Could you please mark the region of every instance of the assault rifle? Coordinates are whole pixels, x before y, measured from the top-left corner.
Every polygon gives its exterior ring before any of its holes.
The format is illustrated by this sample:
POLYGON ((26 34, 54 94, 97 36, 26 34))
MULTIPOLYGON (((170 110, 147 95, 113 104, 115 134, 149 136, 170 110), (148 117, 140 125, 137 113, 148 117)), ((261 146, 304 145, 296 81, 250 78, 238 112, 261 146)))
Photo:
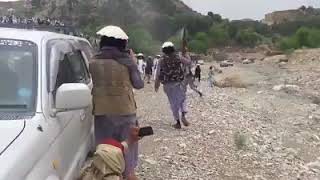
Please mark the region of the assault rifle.
POLYGON ((182 29, 182 34, 181 38, 182 40, 182 44, 181 49, 182 47, 181 52, 182 50, 182 55, 185 56, 188 50, 187 43, 187 31, 185 27, 182 29))

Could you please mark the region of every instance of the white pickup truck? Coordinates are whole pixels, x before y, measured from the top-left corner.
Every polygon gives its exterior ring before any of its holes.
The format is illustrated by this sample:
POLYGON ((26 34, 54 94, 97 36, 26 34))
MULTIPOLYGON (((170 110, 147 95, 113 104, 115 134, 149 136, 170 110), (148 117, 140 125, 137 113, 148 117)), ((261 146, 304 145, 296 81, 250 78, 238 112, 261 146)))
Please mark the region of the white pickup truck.
POLYGON ((91 96, 92 82, 88 69, 88 61, 91 45, 87 40, 77 37, 42 31, 0 28, 0 133, 0 180, 72 180, 76 178, 89 152, 94 147, 94 134, 91 96))

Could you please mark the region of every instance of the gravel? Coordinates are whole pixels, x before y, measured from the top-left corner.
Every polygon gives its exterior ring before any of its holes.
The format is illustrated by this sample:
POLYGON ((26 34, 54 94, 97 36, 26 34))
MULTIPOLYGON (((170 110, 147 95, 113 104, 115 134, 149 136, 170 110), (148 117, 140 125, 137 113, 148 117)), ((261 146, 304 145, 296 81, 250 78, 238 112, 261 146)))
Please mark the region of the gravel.
MULTIPOLYGON (((255 78, 254 85, 246 88, 209 88, 208 83, 204 81, 199 85, 205 96, 201 99, 195 92, 187 91, 189 108, 188 118, 191 123, 191 127, 185 127, 181 130, 176 130, 171 127, 173 120, 168 104, 167 99, 161 89, 159 93, 153 92, 153 85, 148 85, 144 90, 136 92, 141 127, 151 125, 154 129, 155 135, 151 137, 146 137, 141 140, 140 161, 138 172, 140 179, 153 180, 212 180, 216 179, 237 180, 247 179, 258 180, 271 179, 278 180, 298 179, 305 180, 320 179, 320 108, 305 94, 310 94, 309 90, 318 91, 320 86, 307 82, 319 76, 320 72, 312 71, 306 71, 307 67, 302 69, 292 65, 285 69, 281 69, 273 62, 264 61, 248 66, 237 63, 234 68, 238 71, 252 72, 260 75, 255 78), (288 83, 295 84, 300 87, 295 92, 279 91, 271 90, 275 86, 288 83), (301 79, 296 79, 299 74, 309 74, 301 79)), ((210 66, 204 65, 203 72, 210 66)))

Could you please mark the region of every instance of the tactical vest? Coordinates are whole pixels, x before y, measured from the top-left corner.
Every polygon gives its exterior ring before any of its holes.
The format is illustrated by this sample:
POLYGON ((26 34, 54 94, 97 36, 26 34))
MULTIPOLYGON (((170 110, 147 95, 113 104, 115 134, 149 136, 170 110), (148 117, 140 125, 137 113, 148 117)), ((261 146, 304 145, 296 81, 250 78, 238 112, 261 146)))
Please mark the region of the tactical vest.
POLYGON ((184 79, 184 74, 183 65, 178 55, 174 55, 170 57, 169 56, 165 56, 161 59, 160 64, 160 71, 159 80, 164 84, 172 82, 182 82, 184 79))
POLYGON ((97 59, 90 62, 90 73, 91 71, 94 86, 93 91, 94 115, 118 115, 122 116, 136 114, 136 103, 134 97, 133 91, 133 87, 130 80, 130 76, 128 68, 114 60, 110 59, 97 59))

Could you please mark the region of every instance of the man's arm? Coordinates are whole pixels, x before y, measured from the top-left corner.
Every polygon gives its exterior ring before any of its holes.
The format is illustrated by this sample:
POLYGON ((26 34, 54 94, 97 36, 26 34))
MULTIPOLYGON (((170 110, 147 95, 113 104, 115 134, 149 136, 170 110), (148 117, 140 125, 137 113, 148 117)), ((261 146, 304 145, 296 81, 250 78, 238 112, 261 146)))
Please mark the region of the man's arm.
POLYGON ((134 54, 131 49, 129 57, 124 58, 120 58, 116 60, 120 63, 128 67, 129 72, 130 76, 130 80, 132 84, 135 89, 140 89, 144 88, 144 82, 141 77, 136 61, 135 55, 134 54))
POLYGON ((181 62, 185 65, 190 65, 192 62, 190 56, 187 54, 183 55, 181 54, 179 55, 180 57, 181 62))
POLYGON ((144 88, 144 82, 141 77, 140 73, 136 65, 135 68, 129 69, 130 75, 130 79, 132 84, 135 89, 140 89, 144 88))

